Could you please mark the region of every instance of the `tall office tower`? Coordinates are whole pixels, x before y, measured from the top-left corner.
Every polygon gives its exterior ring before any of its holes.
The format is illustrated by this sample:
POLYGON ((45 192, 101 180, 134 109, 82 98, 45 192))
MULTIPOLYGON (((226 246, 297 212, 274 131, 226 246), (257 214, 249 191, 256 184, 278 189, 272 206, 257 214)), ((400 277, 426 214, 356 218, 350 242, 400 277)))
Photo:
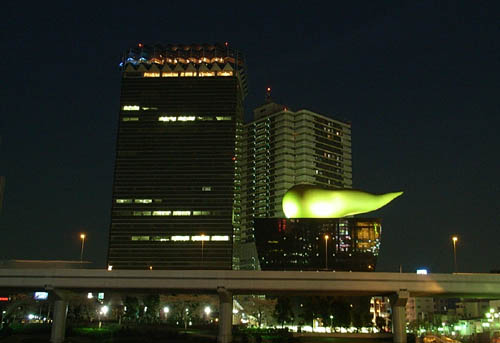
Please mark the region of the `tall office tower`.
POLYGON ((242 146, 243 156, 241 166, 242 173, 241 224, 240 236, 236 238, 239 243, 239 260, 240 269, 258 269, 257 251, 254 242, 254 218, 284 218, 281 201, 286 191, 296 184, 312 184, 330 188, 352 188, 351 136, 351 124, 306 110, 293 111, 270 100, 270 89, 268 89, 267 101, 264 105, 254 110, 254 120, 244 126, 244 137, 242 146))
POLYGON ((241 135, 243 115, 243 102, 247 90, 243 55, 226 45, 195 45, 139 46, 127 52, 121 64, 122 74, 120 106, 113 190, 111 223, 109 240, 108 263, 114 269, 232 269, 233 232, 239 233, 239 196, 238 141, 241 135))

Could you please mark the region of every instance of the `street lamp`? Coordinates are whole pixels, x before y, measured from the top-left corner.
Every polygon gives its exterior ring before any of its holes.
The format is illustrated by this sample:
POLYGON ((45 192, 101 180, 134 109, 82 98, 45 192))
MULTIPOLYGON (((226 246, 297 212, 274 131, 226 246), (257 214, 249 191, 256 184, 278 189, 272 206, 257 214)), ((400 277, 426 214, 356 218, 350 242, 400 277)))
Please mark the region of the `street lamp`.
POLYGON ((456 249, 456 242, 458 241, 458 237, 455 235, 453 236, 452 237, 453 246, 454 260, 454 271, 456 274, 457 270, 457 266, 456 249))
POLYGON ((334 327, 333 326, 333 315, 328 316, 330 317, 330 328, 334 327))
POLYGON ((203 268, 204 260, 204 244, 205 236, 202 232, 201 237, 201 248, 202 262, 202 266, 203 268))
POLYGON ((325 269, 328 270, 328 241, 329 237, 327 234, 324 236, 325 242, 325 269))
POLYGON ((211 312, 211 308, 208 306, 207 305, 204 309, 204 311, 206 315, 207 322, 209 321, 209 317, 211 312))
POLYGON ((86 236, 83 232, 81 235, 80 233, 81 245, 80 262, 82 262, 83 258, 83 257, 84 244, 86 236))

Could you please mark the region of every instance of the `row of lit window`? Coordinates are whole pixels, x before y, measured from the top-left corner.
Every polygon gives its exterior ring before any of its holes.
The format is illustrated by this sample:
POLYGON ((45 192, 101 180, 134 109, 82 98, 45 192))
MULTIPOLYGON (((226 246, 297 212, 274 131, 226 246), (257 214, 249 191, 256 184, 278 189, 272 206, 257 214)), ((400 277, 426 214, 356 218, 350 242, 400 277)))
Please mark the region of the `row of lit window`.
POLYGON ((229 121, 232 119, 231 116, 217 116, 213 117, 193 116, 159 116, 158 121, 166 122, 187 121, 193 121, 197 120, 202 121, 213 121, 214 119, 218 121, 229 121))
POLYGON ((122 216, 177 216, 204 216, 217 215, 217 213, 212 211, 180 211, 163 210, 159 211, 117 211, 115 215, 122 216))
POLYGON ((164 73, 156 72, 144 72, 143 76, 146 77, 188 77, 211 77, 220 76, 224 77, 233 76, 233 71, 220 71, 216 72, 210 71, 201 72, 191 71, 187 71, 183 72, 162 72, 164 73))
POLYGON ((119 204, 124 204, 137 203, 148 204, 153 202, 162 202, 162 199, 122 199, 116 199, 115 202, 119 204))
POLYGON ((132 236, 131 239, 133 241, 229 241, 229 235, 211 235, 213 236, 203 235, 190 236, 186 235, 177 235, 173 236, 132 236))

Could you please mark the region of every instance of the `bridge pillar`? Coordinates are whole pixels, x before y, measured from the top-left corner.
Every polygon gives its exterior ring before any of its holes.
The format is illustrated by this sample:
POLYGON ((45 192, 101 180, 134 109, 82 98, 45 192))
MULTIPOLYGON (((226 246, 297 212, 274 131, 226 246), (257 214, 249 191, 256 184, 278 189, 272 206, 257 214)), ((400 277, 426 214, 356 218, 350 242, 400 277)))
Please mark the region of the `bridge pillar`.
POLYGON ((232 292, 228 291, 223 287, 218 287, 217 291, 219 295, 219 330, 217 340, 218 343, 232 343, 232 313, 233 301, 232 292))
POLYGON ((54 301, 54 306, 53 319, 51 331, 51 337, 50 342, 55 343, 60 343, 64 342, 65 336, 65 331, 66 319, 68 308, 68 301, 59 297, 54 301))
POLYGON ((391 309, 392 309, 393 343, 407 343, 406 324, 406 310, 405 306, 409 296, 409 292, 406 290, 399 290, 394 296, 390 297, 391 309))

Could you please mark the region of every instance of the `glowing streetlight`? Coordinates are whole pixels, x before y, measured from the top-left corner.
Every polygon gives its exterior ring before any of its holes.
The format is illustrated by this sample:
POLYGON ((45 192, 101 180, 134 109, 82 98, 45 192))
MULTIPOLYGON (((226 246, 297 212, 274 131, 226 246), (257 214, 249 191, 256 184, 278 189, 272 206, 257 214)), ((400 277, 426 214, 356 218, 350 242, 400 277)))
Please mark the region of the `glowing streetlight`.
POLYGON ((105 316, 106 316, 109 310, 109 307, 105 305, 101 307, 100 314, 104 315, 105 316))
POLYGON ((328 241, 329 237, 327 234, 324 236, 325 242, 325 269, 328 270, 328 241))
POLYGON ((165 320, 166 322, 168 318, 169 308, 170 307, 166 306, 163 308, 164 316, 165 316, 165 320))
POLYGON ((83 258, 84 242, 85 242, 86 234, 82 233, 81 235, 80 233, 81 245, 80 262, 82 262, 83 258))
POLYGON ((456 274, 457 270, 457 266, 456 249, 456 244, 458 240, 458 238, 455 234, 454 236, 452 236, 453 247, 454 259, 454 271, 456 274))
POLYGON ((204 311, 206 315, 207 320, 208 322, 209 318, 211 312, 211 308, 208 306, 207 305, 204 309, 204 311))

